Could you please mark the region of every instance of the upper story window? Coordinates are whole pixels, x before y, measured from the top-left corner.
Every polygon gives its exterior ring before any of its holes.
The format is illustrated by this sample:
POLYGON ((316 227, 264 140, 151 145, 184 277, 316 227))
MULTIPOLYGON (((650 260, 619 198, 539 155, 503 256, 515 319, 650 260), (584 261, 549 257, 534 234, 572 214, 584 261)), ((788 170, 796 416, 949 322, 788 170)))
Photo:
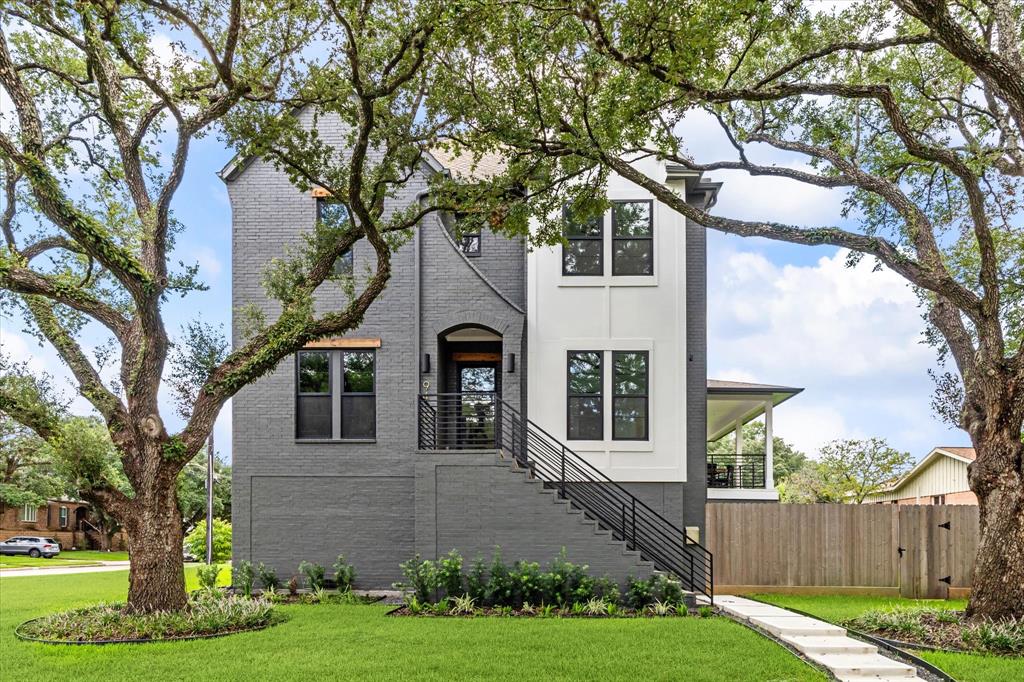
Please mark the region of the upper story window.
POLYGON ((298 352, 296 362, 297 379, 296 424, 296 438, 317 440, 374 439, 376 431, 375 352, 371 350, 318 350, 298 352))
POLYGON ((468 257, 479 257, 481 254, 481 234, 478 232, 463 233, 459 242, 461 251, 468 257))
POLYGON ((580 221, 575 219, 567 207, 563 210, 564 228, 564 236, 567 242, 563 247, 563 275, 572 276, 602 276, 604 272, 604 253, 603 218, 599 216, 586 221, 580 221))
POLYGON ((612 275, 617 276, 648 276, 653 274, 653 221, 652 210, 653 202, 649 200, 641 201, 614 201, 612 207, 612 275))
POLYGON ((601 351, 569 351, 567 366, 567 438, 571 440, 603 440, 603 371, 601 351))
POLYGON ((35 523, 37 520, 37 510, 36 506, 30 504, 26 504, 21 508, 20 519, 21 521, 35 523))
POLYGON ((649 356, 647 351, 613 351, 612 356, 613 373, 612 388, 612 440, 648 440, 649 382, 649 356))
MULTIPOLYGON (((317 220, 326 226, 334 228, 344 228, 350 221, 350 217, 346 206, 342 203, 328 197, 319 197, 317 201, 317 220)), ((334 272, 335 276, 349 276, 353 274, 353 255, 352 250, 348 249, 338 257, 335 263, 334 272)))

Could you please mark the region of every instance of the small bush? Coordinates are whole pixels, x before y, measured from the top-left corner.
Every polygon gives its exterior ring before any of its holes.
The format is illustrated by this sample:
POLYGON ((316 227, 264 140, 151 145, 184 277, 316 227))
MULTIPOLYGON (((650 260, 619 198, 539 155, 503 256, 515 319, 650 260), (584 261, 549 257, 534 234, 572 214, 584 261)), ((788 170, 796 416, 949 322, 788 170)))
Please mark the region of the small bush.
MULTIPOLYGON (((231 559, 231 544, 232 530, 229 522, 214 518, 213 527, 213 535, 212 558, 214 562, 222 562, 231 559)), ((204 519, 186 536, 184 544, 189 553, 196 557, 206 557, 206 523, 204 519)))
POLYGON ((275 592, 280 584, 276 571, 272 568, 267 566, 261 561, 256 567, 256 571, 260 582, 263 588, 270 592, 275 592))
POLYGON ((202 564, 197 569, 197 575, 200 586, 203 590, 211 591, 215 589, 217 585, 217 581, 220 571, 220 565, 216 564, 202 564))
POLYGON ((576 565, 568 561, 564 547, 551 565, 549 571, 542 576, 542 580, 545 602, 565 605, 575 602, 588 601, 593 595, 593 581, 586 574, 588 567, 584 565, 576 565))
POLYGON ((475 611, 475 601, 469 597, 464 595, 462 596, 455 597, 450 600, 452 605, 450 611, 453 615, 472 615, 475 611))
POLYGON ((466 594, 463 584, 464 578, 462 569, 464 561, 458 551, 452 549, 446 556, 438 561, 436 569, 437 573, 436 579, 438 587, 443 590, 447 598, 451 600, 466 594))
POLYGON ((243 559, 233 568, 233 585, 240 590, 243 596, 248 597, 252 595, 253 586, 255 581, 255 572, 252 563, 243 559))
POLYGON ((298 568, 299 572, 305 576, 306 584, 309 589, 314 591, 323 588, 325 577, 325 570, 323 566, 319 564, 310 562, 302 561, 298 568))
POLYGON ((287 587, 288 591, 291 596, 296 596, 298 591, 299 585, 299 580, 297 576, 292 576, 289 580, 287 587))
POLYGON ((647 607, 650 613, 656 616, 662 617, 671 615, 676 612, 674 605, 657 600, 655 602, 647 607))
POLYGON ((609 577, 605 576, 594 580, 593 585, 594 596, 599 598, 610 604, 621 605, 621 595, 619 585, 609 577))
POLYGON ((544 596, 541 575, 540 565, 535 562, 516 561, 510 574, 513 582, 513 605, 518 608, 525 604, 537 603, 543 601, 544 596))
POLYGON ((475 559, 471 570, 466 579, 467 594, 478 603, 483 603, 485 597, 487 582, 487 572, 485 563, 483 557, 478 555, 475 559))
POLYGON ((355 568, 345 560, 344 555, 339 555, 333 566, 335 573, 335 579, 338 592, 342 593, 349 592, 353 586, 356 574, 355 568))
POLYGON ((393 584, 395 588, 408 592, 419 602, 423 604, 433 603, 437 585, 437 571, 433 562, 428 560, 422 560, 418 553, 414 558, 399 565, 407 581, 393 584))
POLYGON ((714 610, 711 606, 705 605, 698 608, 698 615, 702 618, 708 618, 714 615, 714 610))
POLYGON ((500 548, 496 548, 490 566, 487 585, 485 591, 485 604, 494 606, 511 605, 516 590, 516 586, 509 569, 505 564, 501 555, 500 548))
POLYGON ((642 578, 638 578, 630 576, 627 582, 627 593, 626 597, 627 603, 630 607, 637 610, 641 610, 651 605, 654 601, 653 591, 650 582, 642 578))

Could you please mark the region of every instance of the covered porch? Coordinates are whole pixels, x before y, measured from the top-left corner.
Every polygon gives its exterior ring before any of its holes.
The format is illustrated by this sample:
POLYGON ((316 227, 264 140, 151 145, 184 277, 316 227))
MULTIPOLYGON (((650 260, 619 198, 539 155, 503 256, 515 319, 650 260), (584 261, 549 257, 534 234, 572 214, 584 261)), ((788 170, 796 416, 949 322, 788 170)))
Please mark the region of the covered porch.
POLYGON ((730 452, 712 452, 709 446, 707 457, 707 499, 746 501, 778 501, 778 494, 774 487, 773 454, 773 412, 775 407, 801 392, 803 388, 709 379, 707 386, 707 441, 709 445, 733 434, 734 446, 730 452), (745 425, 764 417, 764 442, 754 449, 743 438, 745 425))

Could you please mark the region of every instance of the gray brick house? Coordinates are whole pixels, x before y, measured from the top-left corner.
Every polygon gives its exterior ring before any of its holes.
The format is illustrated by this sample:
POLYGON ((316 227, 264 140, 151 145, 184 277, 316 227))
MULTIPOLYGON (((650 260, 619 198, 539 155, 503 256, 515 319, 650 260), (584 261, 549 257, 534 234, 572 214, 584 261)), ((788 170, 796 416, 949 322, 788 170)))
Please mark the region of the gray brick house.
MULTIPOLYGON (((615 178, 608 189, 614 208, 599 222, 566 225, 566 245, 539 250, 491 233, 455 236, 450 216, 431 215, 394 255, 392 279, 357 331, 312 345, 233 398, 233 557, 270 564, 290 576, 301 559, 328 565, 341 552, 357 566, 359 587, 386 587, 400 577, 399 563, 417 554, 432 558, 455 548, 468 558, 500 547, 505 558, 547 562, 564 547, 570 559, 619 579, 660 569, 675 572, 698 591, 710 592, 710 556, 700 545, 709 486, 772 492, 769 453, 760 453, 760 467, 738 458, 724 468, 707 461, 705 441, 760 415, 792 394, 788 388, 747 385, 708 387, 706 372, 706 264, 704 232, 623 180, 615 178)), ((270 319, 278 312, 259 284, 265 266, 312 228, 320 212, 332 210, 329 199, 301 192, 269 164, 257 159, 232 162, 222 173, 233 209, 232 306, 257 304, 270 319)), ((645 159, 643 171, 661 175, 697 204, 712 202, 719 187, 694 174, 645 159)), ((432 173, 466 173, 468 161, 437 152, 392 202, 418 202, 432 173)), ((371 264, 371 248, 361 241, 340 265, 358 276, 371 264)), ((344 289, 329 283, 317 294, 321 312, 347 304, 344 289)), ((341 132, 325 117, 317 123, 322 137, 341 141, 341 132)))

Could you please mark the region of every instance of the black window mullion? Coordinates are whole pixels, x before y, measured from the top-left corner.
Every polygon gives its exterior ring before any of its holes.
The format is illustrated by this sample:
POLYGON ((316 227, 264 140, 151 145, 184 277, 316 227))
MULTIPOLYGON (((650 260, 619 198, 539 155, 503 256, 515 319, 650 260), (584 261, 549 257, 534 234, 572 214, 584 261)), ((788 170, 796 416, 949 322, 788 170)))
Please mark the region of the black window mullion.
POLYGON ((341 439, 376 438, 376 352, 372 350, 362 350, 356 351, 351 350, 339 352, 341 366, 340 409, 338 416, 341 428, 341 439), (349 390, 346 384, 346 373, 348 369, 347 356, 351 355, 369 355, 372 374, 369 391, 361 391, 349 390), (346 428, 347 409, 351 408, 352 415, 356 415, 357 411, 353 406, 360 403, 369 405, 370 414, 367 418, 370 423, 369 428, 361 432, 354 433, 346 428))
MULTIPOLYGON (((654 272, 654 263, 653 200, 630 200, 628 201, 614 201, 612 211, 612 276, 652 276, 654 272), (619 226, 618 218, 619 208, 629 204, 647 204, 647 235, 634 234, 620 235, 618 230, 619 226), (648 265, 648 272, 623 270, 628 266, 619 264, 623 259, 617 258, 619 244, 641 244, 646 243, 650 261, 648 265)), ((634 263, 628 263, 629 266, 635 267, 634 263)))

